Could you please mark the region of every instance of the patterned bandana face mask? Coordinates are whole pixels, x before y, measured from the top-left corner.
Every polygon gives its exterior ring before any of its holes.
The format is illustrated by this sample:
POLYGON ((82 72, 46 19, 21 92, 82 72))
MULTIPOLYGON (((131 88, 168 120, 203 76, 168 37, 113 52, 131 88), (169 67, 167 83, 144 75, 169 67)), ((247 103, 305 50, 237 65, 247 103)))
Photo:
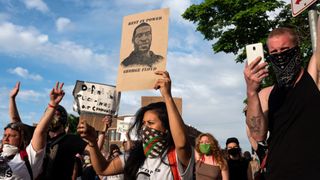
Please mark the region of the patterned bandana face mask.
POLYGON ((301 69, 301 65, 300 50, 298 46, 296 46, 292 48, 280 53, 274 54, 269 54, 268 59, 271 63, 276 76, 277 82, 279 87, 290 88, 292 88, 298 76, 301 69))
POLYGON ((142 130, 143 146, 145 156, 151 158, 155 158, 160 157, 165 150, 166 140, 164 137, 166 136, 166 133, 147 127, 148 126, 143 126, 142 130))

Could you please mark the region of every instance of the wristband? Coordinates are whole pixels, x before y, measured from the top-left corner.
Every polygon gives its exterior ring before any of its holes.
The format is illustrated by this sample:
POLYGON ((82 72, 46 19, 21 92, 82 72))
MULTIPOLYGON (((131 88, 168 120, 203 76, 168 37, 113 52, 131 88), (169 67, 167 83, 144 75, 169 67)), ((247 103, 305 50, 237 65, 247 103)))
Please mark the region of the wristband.
POLYGON ((56 108, 56 106, 54 106, 49 103, 48 102, 48 107, 51 108, 56 108))

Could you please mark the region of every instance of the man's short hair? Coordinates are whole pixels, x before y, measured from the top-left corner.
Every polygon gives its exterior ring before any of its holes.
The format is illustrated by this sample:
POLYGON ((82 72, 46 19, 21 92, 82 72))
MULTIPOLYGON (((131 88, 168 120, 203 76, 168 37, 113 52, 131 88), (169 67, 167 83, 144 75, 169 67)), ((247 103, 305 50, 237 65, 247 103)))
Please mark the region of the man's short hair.
POLYGON ((147 23, 144 22, 140 24, 134 29, 132 38, 132 42, 134 42, 134 39, 136 34, 136 30, 141 27, 145 26, 149 26, 151 30, 151 25, 147 23))
POLYGON ((285 34, 289 34, 291 36, 292 40, 295 45, 299 45, 300 42, 299 37, 297 33, 294 29, 295 28, 285 27, 279 27, 274 29, 269 33, 268 38, 268 40, 273 37, 285 34))
POLYGON ((226 146, 230 143, 234 143, 238 145, 239 147, 239 142, 237 138, 235 137, 230 137, 232 138, 228 138, 226 142, 226 146))

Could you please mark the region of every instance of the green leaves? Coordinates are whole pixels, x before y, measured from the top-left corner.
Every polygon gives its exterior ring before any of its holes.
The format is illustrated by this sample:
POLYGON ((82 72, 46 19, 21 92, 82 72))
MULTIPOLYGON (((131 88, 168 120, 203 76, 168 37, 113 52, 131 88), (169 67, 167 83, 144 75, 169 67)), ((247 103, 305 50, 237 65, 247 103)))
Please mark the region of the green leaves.
POLYGON ((76 134, 77 134, 77 128, 79 121, 79 117, 72 114, 68 114, 68 121, 69 133, 76 134))
POLYGON ((294 19, 291 15, 290 5, 286 5, 284 1, 268 0, 206 0, 197 5, 192 5, 186 10, 182 16, 186 19, 198 24, 197 25, 197 31, 201 32, 206 40, 211 40, 215 39, 217 40, 212 46, 214 53, 221 52, 237 54, 236 62, 243 62, 245 59, 245 54, 244 49, 245 45, 260 42, 265 43, 267 36, 271 29, 281 25, 291 24, 294 26, 298 27, 299 31, 304 35, 303 44, 307 44, 307 47, 311 47, 309 39, 304 39, 310 35, 305 36, 305 32, 308 31, 308 22, 306 19, 306 13, 295 18, 294 19))
MULTIPOLYGON (((294 18, 291 16, 291 6, 280 0, 204 0, 201 4, 195 5, 191 5, 182 15, 184 18, 198 24, 196 30, 203 34, 205 40, 216 40, 212 47, 214 53, 222 52, 235 54, 237 56, 235 61, 243 63, 246 58, 245 49, 245 45, 260 42, 265 44, 269 32, 276 27, 283 26, 288 26, 295 27, 301 38, 301 52, 303 52, 304 65, 307 65, 312 53, 312 48, 311 44, 308 20, 308 15, 307 11, 294 18)), ((266 86, 273 82, 273 75, 267 78, 262 86, 266 86)), ((267 48, 265 46, 265 52, 267 52, 267 48)))

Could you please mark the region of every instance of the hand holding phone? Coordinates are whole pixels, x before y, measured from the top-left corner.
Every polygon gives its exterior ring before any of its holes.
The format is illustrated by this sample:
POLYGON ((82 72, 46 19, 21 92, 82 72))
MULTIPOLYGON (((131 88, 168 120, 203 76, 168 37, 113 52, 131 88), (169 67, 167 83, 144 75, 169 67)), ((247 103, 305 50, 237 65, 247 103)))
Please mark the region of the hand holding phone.
POLYGON ((247 57, 248 65, 258 57, 260 56, 262 58, 260 62, 261 63, 265 62, 264 61, 264 56, 263 47, 262 43, 254 43, 256 44, 252 44, 246 45, 246 53, 247 57))

